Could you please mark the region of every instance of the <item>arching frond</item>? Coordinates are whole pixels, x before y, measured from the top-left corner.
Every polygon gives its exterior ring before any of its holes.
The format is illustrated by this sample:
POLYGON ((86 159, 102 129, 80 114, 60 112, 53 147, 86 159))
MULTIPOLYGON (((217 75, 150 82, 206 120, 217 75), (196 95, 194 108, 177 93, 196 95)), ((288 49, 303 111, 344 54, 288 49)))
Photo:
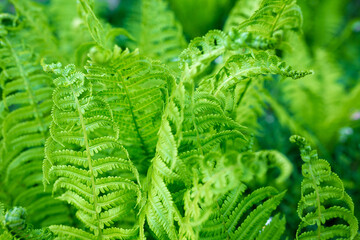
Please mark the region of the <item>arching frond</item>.
POLYGON ((241 167, 243 174, 242 180, 249 185, 253 185, 257 182, 259 184, 264 185, 265 183, 270 184, 274 175, 270 175, 270 171, 273 167, 279 169, 279 173, 275 179, 274 184, 279 185, 284 184, 289 178, 292 172, 293 168, 291 162, 281 153, 277 151, 273 150, 263 150, 256 152, 244 152, 237 155, 237 160, 241 167))
MULTIPOLYGON (((219 210, 213 214, 205 224, 203 224, 199 239, 209 239, 214 240, 219 239, 244 239, 248 240, 266 238, 262 234, 266 235, 268 230, 265 229, 272 226, 266 226, 266 222, 270 219, 272 213, 278 206, 285 193, 278 194, 275 188, 267 187, 256 190, 247 196, 242 196, 241 188, 236 188, 230 192, 219 201, 219 210), (261 231, 264 226, 265 230, 261 231)), ((279 237, 271 239, 279 239, 281 232, 275 234, 279 237)), ((284 230, 284 227, 279 226, 284 230)))
POLYGON ((182 32, 182 28, 175 18, 174 13, 170 10, 166 1, 162 0, 142 0, 140 6, 140 11, 128 21, 130 26, 129 30, 134 36, 136 40, 136 47, 140 49, 140 53, 153 59, 158 59, 167 64, 176 70, 178 67, 178 56, 186 46, 186 42, 182 32), (133 21, 134 18, 137 18, 137 21, 133 21))
POLYGON ((48 135, 48 127, 50 123, 50 114, 52 103, 50 98, 53 88, 50 76, 42 72, 39 62, 39 56, 31 51, 32 40, 27 41, 22 39, 23 34, 28 34, 26 29, 21 29, 9 14, 2 24, 7 33, 0 36, 1 45, 0 50, 0 83, 3 89, 2 93, 1 130, 0 164, 2 190, 7 196, 6 203, 10 206, 20 205, 27 208, 30 222, 37 226, 46 226, 53 223, 66 223, 68 219, 68 209, 58 201, 52 198, 50 192, 45 192, 41 186, 42 178, 42 169, 41 164, 44 157, 44 148, 45 140, 48 135))
POLYGON ((261 2, 261 0, 254 0, 250 1, 246 0, 237 0, 236 4, 235 5, 232 9, 225 23, 224 30, 225 32, 229 32, 232 28, 234 28, 238 26, 243 22, 250 18, 253 14, 259 7, 261 2))
MULTIPOLYGON (((163 114, 164 105, 169 96, 168 89, 171 88, 175 81, 171 74, 158 62, 150 60, 139 55, 137 51, 130 53, 128 49, 123 51, 116 46, 110 55, 106 55, 106 52, 100 51, 92 57, 86 67, 87 71, 86 77, 96 86, 95 94, 102 97, 106 100, 114 115, 114 119, 117 123, 119 127, 120 141, 129 151, 132 159, 139 161, 153 157, 153 155, 158 137, 157 134, 159 130, 161 120, 159 116, 163 114), (99 62, 97 57, 101 54, 105 54, 101 59, 107 58, 105 63, 99 62)), ((146 164, 144 165, 139 167, 145 168, 146 164)))
POLYGON ((76 217, 87 227, 88 231, 61 226, 52 226, 51 230, 60 237, 68 239, 112 239, 116 238, 127 239, 131 237, 128 233, 136 234, 134 221, 135 217, 134 211, 141 198, 138 172, 130 160, 127 152, 118 140, 119 132, 117 125, 113 121, 112 111, 106 102, 99 97, 93 95, 91 83, 85 80, 84 74, 75 71, 75 65, 69 65, 63 68, 61 64, 44 65, 45 70, 54 72, 59 77, 54 80, 56 87, 53 94, 54 106, 52 112, 53 121, 50 130, 51 137, 47 140, 45 152, 46 156, 43 167, 44 171, 45 183, 53 182, 53 193, 59 195, 58 199, 65 201, 77 208, 76 217), (124 225, 125 219, 129 220, 131 226, 124 225))
POLYGON ((184 117, 184 89, 181 83, 172 89, 169 101, 163 113, 158 136, 155 155, 149 168, 147 175, 146 185, 144 191, 148 192, 145 200, 145 204, 142 209, 140 215, 140 238, 144 239, 144 231, 143 227, 145 219, 150 228, 159 239, 178 239, 178 235, 175 223, 176 220, 181 226, 181 216, 178 208, 175 204, 167 183, 181 182, 183 184, 189 182, 184 173, 183 165, 178 155, 178 150, 182 136, 182 124, 184 117))
POLYGON ((301 219, 296 235, 296 239, 317 239, 321 240, 328 239, 354 239, 358 231, 358 222, 354 214, 354 204, 351 198, 345 191, 342 181, 336 174, 332 172, 329 164, 326 160, 318 159, 317 150, 312 150, 304 138, 295 135, 290 138, 291 142, 295 143, 299 146, 302 160, 304 161, 302 168, 302 173, 304 177, 301 188, 301 199, 298 205, 298 214, 301 219))
POLYGON ((259 36, 277 39, 277 44, 281 43, 283 37, 284 31, 291 30, 296 31, 300 31, 303 22, 302 15, 300 7, 296 4, 296 0, 263 0, 260 5, 259 9, 247 20, 243 22, 235 29, 243 31, 247 31, 251 33, 255 33, 259 36))

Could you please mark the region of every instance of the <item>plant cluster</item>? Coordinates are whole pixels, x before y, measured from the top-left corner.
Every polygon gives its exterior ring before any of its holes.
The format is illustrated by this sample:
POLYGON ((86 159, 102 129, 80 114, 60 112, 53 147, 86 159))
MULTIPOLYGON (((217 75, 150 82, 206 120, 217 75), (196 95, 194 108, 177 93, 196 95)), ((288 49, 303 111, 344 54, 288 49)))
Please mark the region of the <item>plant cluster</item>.
POLYGON ((85 0, 9 0, 0 3, 0 239, 113 239, 210 240, 351 239, 360 239, 357 201, 360 190, 356 184, 360 177, 358 166, 359 147, 357 134, 360 116, 360 84, 355 83, 360 76, 343 66, 358 64, 351 53, 341 59, 341 52, 350 52, 359 45, 349 37, 360 31, 359 22, 344 18, 341 10, 346 4, 339 1, 303 1, 298 5, 295 0, 167 0, 105 1, 85 0), (310 145, 316 145, 328 161, 320 158, 310 145), (309 25, 310 15, 315 17, 315 23, 309 25), (299 163, 298 148, 303 162, 299 163))

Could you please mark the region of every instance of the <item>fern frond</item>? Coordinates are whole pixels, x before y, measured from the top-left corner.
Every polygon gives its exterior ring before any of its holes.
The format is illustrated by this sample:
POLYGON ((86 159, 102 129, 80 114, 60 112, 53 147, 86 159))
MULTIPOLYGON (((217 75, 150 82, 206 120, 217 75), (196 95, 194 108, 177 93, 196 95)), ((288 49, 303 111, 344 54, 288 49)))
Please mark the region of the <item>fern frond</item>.
POLYGON ((155 155, 149 168, 144 190, 147 192, 147 198, 141 211, 140 216, 140 239, 144 239, 144 231, 143 226, 146 220, 150 228, 159 239, 178 239, 178 235, 175 221, 182 226, 181 219, 182 217, 177 206, 175 204, 171 193, 168 184, 173 183, 189 184, 190 179, 186 175, 184 169, 184 165, 178 155, 178 150, 182 137, 182 125, 184 117, 184 111, 185 91, 181 82, 180 84, 170 88, 169 99, 162 116, 160 127, 158 133, 158 138, 155 155))
POLYGON ((276 39, 281 41, 283 37, 284 31, 291 30, 296 31, 300 31, 301 26, 303 21, 302 14, 300 7, 297 5, 295 0, 263 0, 260 5, 259 9, 247 20, 243 22, 235 29, 255 33, 259 36, 276 39))
POLYGON ((285 230, 285 225, 286 221, 284 216, 280 220, 280 214, 278 214, 274 216, 276 217, 270 217, 268 221, 265 225, 261 231, 261 232, 257 239, 260 240, 266 240, 281 239, 281 237, 283 233, 285 230))
MULTIPOLYGON (((87 72, 86 76, 91 82, 97 86, 96 95, 103 97, 106 100, 114 115, 114 119, 118 124, 121 143, 127 148, 133 160, 140 161, 144 158, 151 158, 155 150, 155 146, 158 138, 157 133, 159 130, 161 119, 159 118, 163 111, 165 101, 169 97, 168 88, 171 88, 175 81, 171 74, 160 64, 143 57, 136 51, 130 53, 128 49, 123 51, 116 46, 105 64, 100 63, 93 57, 86 66, 87 72)), ((140 168, 145 168, 146 163, 140 168)))
POLYGON ((2 112, 2 138, 0 150, 1 168, 1 176, 0 181, 4 185, 3 190, 8 193, 7 204, 11 206, 21 205, 27 208, 31 224, 46 226, 48 220, 52 219, 57 223, 64 223, 68 221, 67 216, 68 211, 60 201, 52 199, 50 192, 44 192, 41 186, 42 179, 41 166, 44 155, 44 146, 45 140, 48 135, 48 127, 50 123, 50 114, 52 103, 50 97, 53 89, 50 76, 42 72, 41 66, 39 64, 39 56, 31 51, 32 40, 24 40, 20 37, 29 30, 10 25, 2 25, 8 32, 1 36, 0 57, 1 57, 0 66, 1 70, 0 79, 0 83, 2 87, 2 105, 4 109, 2 112))
POLYGON ((57 40, 52 32, 51 28, 48 21, 45 16, 44 11, 44 7, 40 4, 32 0, 9 0, 14 6, 18 15, 22 18, 24 18, 22 22, 26 28, 30 30, 22 37, 32 39, 32 48, 34 48, 43 55, 47 56, 56 57, 62 59, 62 56, 57 47, 57 40))
POLYGON ((107 103, 93 95, 91 84, 85 80, 84 74, 75 71, 75 65, 69 65, 63 68, 59 62, 58 64, 44 65, 44 70, 53 72, 60 76, 53 81, 57 87, 54 91, 53 97, 54 105, 52 112, 53 120, 50 130, 51 136, 47 142, 45 151, 44 170, 45 181, 54 183, 53 191, 59 192, 59 199, 66 201, 77 209, 76 216, 90 231, 91 233, 69 227, 59 226, 52 226, 51 230, 60 236, 70 239, 113 239, 112 235, 120 237, 121 233, 125 234, 123 238, 127 238, 127 231, 116 228, 122 224, 122 220, 128 216, 134 209, 141 197, 138 173, 129 158, 127 152, 118 140, 119 135, 117 126, 113 121, 112 111, 107 107, 107 103), (63 117, 62 122, 55 119, 60 113, 63 117), (126 177, 125 172, 130 172, 130 178, 126 177))
POLYGON ((277 74, 284 77, 289 77, 297 79, 313 73, 310 71, 298 71, 294 70, 284 62, 283 62, 276 56, 260 50, 258 53, 252 54, 232 55, 215 74, 201 81, 199 85, 199 90, 208 91, 221 101, 225 103, 224 109, 234 119, 239 123, 256 130, 257 124, 257 118, 263 113, 264 103, 267 95, 264 87, 265 75, 270 75, 277 74))
POLYGON ((166 1, 162 0, 143 0, 140 5, 140 11, 135 16, 131 16, 129 22, 129 30, 135 37, 137 43, 135 47, 139 48, 140 53, 153 59, 158 59, 167 64, 176 70, 177 68, 178 56, 186 46, 186 42, 182 32, 182 28, 175 18, 174 13, 170 10, 166 1), (135 19, 138 21, 131 21, 135 19))
POLYGON ((224 104, 210 94, 205 92, 199 91, 193 92, 189 86, 189 92, 187 92, 189 99, 189 103, 185 105, 185 112, 184 110, 185 119, 183 127, 183 136, 182 143, 179 148, 181 155, 180 155, 182 159, 193 158, 195 155, 204 156, 216 147, 220 143, 228 139, 240 139, 244 140, 246 139, 243 133, 242 134, 244 127, 225 115, 224 104), (187 149, 192 149, 190 156, 187 149))
POLYGON ((206 223, 202 227, 199 239, 240 239, 249 240, 254 239, 258 239, 262 234, 261 230, 266 223, 271 216, 272 212, 276 209, 284 195, 285 192, 278 194, 274 188, 269 187, 259 189, 244 197, 238 189, 235 189, 230 192, 219 201, 219 211, 214 213, 206 223))
POLYGON ((238 0, 235 5, 232 9, 225 23, 224 28, 224 32, 228 32, 233 28, 238 26, 243 22, 250 18, 253 14, 259 7, 261 2, 261 0, 255 0, 251 1, 243 0, 238 0))
POLYGON ((262 51, 256 54, 235 55, 230 58, 229 59, 221 70, 220 74, 224 74, 225 78, 216 79, 220 82, 216 86, 215 94, 219 93, 222 89, 226 89, 234 85, 237 79, 250 78, 258 76, 264 74, 276 74, 280 75, 284 77, 289 77, 295 79, 302 78, 314 72, 310 71, 298 71, 294 70, 284 62, 280 60, 277 56, 262 51))
POLYGON ((217 30, 212 30, 207 33, 204 37, 199 37, 192 40, 187 48, 181 53, 180 58, 180 67, 183 71, 187 72, 189 78, 194 77, 201 74, 208 66, 212 62, 217 58, 222 55, 228 50, 237 50, 243 48, 265 49, 269 49, 273 48, 274 41, 257 35, 253 33, 237 31, 236 34, 233 32, 226 34, 224 32, 217 30))
POLYGON ((252 185, 257 182, 263 185, 264 183, 270 184, 272 176, 269 176, 269 170, 272 168, 279 168, 280 172, 274 181, 276 185, 280 185, 285 183, 290 176, 292 172, 293 168, 291 162, 281 153, 277 151, 273 150, 261 150, 263 151, 251 152, 246 152, 238 154, 237 158, 238 160, 238 164, 240 164, 244 175, 242 179, 246 184, 252 185))
POLYGON ((331 239, 335 238, 350 239, 354 239, 357 234, 358 228, 358 222, 354 214, 354 205, 350 196, 345 192, 343 184, 341 180, 336 174, 332 172, 329 164, 326 160, 318 159, 317 150, 312 150, 304 138, 295 135, 290 138, 291 142, 295 143, 299 146, 302 160, 304 161, 302 168, 302 173, 304 177, 301 189, 301 199, 298 206, 298 214, 302 221, 299 226, 296 235, 297 239, 331 239))
POLYGON ((94 12, 94 0, 78 0, 79 8, 79 12, 84 21, 88 28, 90 35, 100 48, 107 50, 108 55, 113 46, 114 37, 121 34, 131 38, 130 34, 124 29, 120 28, 112 28, 108 25, 104 26, 97 17, 94 12))

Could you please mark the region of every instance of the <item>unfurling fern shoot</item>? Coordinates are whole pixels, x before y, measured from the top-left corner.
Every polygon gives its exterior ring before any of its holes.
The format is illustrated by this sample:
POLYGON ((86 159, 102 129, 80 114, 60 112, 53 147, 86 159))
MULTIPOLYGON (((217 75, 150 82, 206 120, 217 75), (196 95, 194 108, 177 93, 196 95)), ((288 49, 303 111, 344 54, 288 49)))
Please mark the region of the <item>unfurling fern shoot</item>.
POLYGON ((50 130, 50 136, 46 143, 44 166, 44 174, 45 184, 53 183, 53 192, 60 195, 59 199, 66 201, 77 209, 76 216, 89 229, 88 231, 66 226, 51 226, 50 229, 62 239, 128 239, 138 231, 135 225, 135 214, 131 214, 134 210, 140 198, 140 191, 138 173, 128 157, 128 153, 118 141, 118 127, 113 121, 112 112, 105 102, 92 94, 92 87, 81 72, 76 72, 74 65, 69 65, 63 68, 60 63, 44 66, 45 71, 51 71, 60 76, 53 81, 56 87, 53 93, 54 106, 52 112, 53 121, 50 130))

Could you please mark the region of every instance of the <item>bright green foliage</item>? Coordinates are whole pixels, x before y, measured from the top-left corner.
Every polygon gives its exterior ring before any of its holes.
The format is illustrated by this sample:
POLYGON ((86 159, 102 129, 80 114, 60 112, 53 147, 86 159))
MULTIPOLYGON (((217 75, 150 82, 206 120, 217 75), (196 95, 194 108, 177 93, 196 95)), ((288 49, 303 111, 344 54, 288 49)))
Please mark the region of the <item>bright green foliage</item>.
MULTIPOLYGON (((283 197, 285 193, 277 194, 277 191, 273 188, 269 187, 256 190, 245 197, 241 197, 244 188, 240 186, 230 192, 220 200, 218 201, 219 207, 218 211, 215 211, 206 223, 202 225, 202 229, 199 239, 237 239, 242 240, 249 239, 269 239, 262 236, 263 232, 262 228, 272 228, 273 223, 270 223, 267 227, 266 223, 269 218, 283 197)), ((279 239, 283 231, 279 231, 270 239, 279 239)), ((283 229, 283 226, 276 226, 283 229)), ((275 221, 275 225, 280 222, 275 221)), ((282 222, 283 225, 286 222, 282 222)))
POLYGON ((130 154, 133 159, 139 159, 152 157, 155 150, 155 146, 157 141, 157 133, 159 129, 161 120, 159 117, 162 113, 166 99, 169 97, 168 89, 174 84, 174 79, 167 69, 158 62, 145 58, 135 51, 131 53, 127 50, 123 51, 116 46, 112 53, 107 56, 107 52, 99 50, 92 55, 91 59, 85 67, 87 71, 86 77, 95 85, 94 95, 104 97, 112 110, 114 116, 114 120, 118 123, 121 143, 129 150, 130 154))
POLYGON ((301 188, 301 199, 298 206, 298 214, 302 221, 300 224, 296 235, 297 239, 328 239, 339 238, 354 239, 357 234, 358 228, 358 222, 354 214, 354 205, 350 196, 345 192, 343 184, 341 180, 336 174, 332 172, 330 166, 326 160, 318 159, 317 150, 312 150, 304 138, 297 136, 291 136, 290 141, 295 143, 299 146, 302 160, 304 161, 302 168, 302 173, 304 177, 301 188), (312 226, 316 226, 315 230, 312 226))
POLYGON ((75 67, 71 65, 62 68, 60 64, 44 65, 44 70, 53 72, 60 77, 53 80, 56 87, 53 94, 54 106, 52 112, 53 121, 50 130, 51 137, 47 140, 45 152, 44 168, 45 184, 54 180, 53 193, 61 192, 58 199, 65 201, 77 208, 76 216, 90 229, 93 235, 82 230, 66 226, 50 226, 51 230, 60 236, 69 239, 109 239, 130 237, 134 230, 112 227, 115 222, 117 226, 128 217, 131 223, 130 213, 141 198, 138 172, 132 163, 128 158, 128 154, 118 140, 119 132, 117 125, 113 122, 112 112, 107 103, 100 98, 93 95, 92 86, 86 81, 83 74, 75 71, 75 67))
POLYGON ((224 32, 228 32, 232 29, 230 28, 236 27, 243 22, 253 15, 254 12, 259 8, 259 4, 262 2, 259 0, 250 1, 238 0, 235 5, 232 9, 227 19, 224 28, 224 32))
POLYGON ((0 240, 25 239, 33 240, 48 239, 46 240, 54 239, 53 233, 47 228, 39 229, 35 229, 31 227, 33 226, 28 225, 26 221, 27 217, 27 213, 25 209, 21 207, 15 207, 8 210, 5 214, 5 210, 2 204, 0 204, 0 226, 1 224, 0 233, 0 240))
POLYGON ((141 54, 155 59, 159 59, 170 66, 175 70, 177 69, 178 56, 186 46, 185 38, 184 38, 181 26, 177 21, 172 11, 169 10, 166 1, 162 0, 145 0, 140 3, 139 12, 142 14, 133 14, 128 21, 128 30, 133 34, 136 41, 134 43, 134 47, 139 48, 141 54))
POLYGON ((27 29, 21 29, 13 16, 4 14, 2 19, 4 31, 1 37, 1 62, 0 67, 1 71, 2 103, 2 137, 0 149, 1 164, 0 168, 2 191, 7 195, 6 199, 0 198, 7 204, 25 206, 28 210, 28 214, 34 224, 46 226, 55 223, 63 223, 67 221, 67 209, 57 201, 52 198, 50 194, 43 191, 42 183, 42 163, 44 156, 44 145, 48 132, 48 128, 51 120, 50 113, 52 105, 51 96, 53 88, 50 76, 44 73, 39 63, 39 56, 32 53, 29 47, 33 41, 23 42, 22 37, 28 34, 27 29))
POLYGON ((355 200, 359 175, 353 171, 349 177, 343 169, 357 168, 356 160, 359 138, 349 139, 349 127, 357 131, 360 89, 356 83, 351 81, 338 52, 352 26, 347 24, 340 40, 320 39, 322 35, 335 37, 341 25, 341 11, 332 9, 346 5, 331 1, 327 4, 320 1, 301 1, 307 16, 303 19, 302 10, 295 0, 137 0, 107 1, 89 0, 69 1, 7 0, 0 8, 0 185, 0 239, 115 239, 183 240, 212 239, 226 240, 343 239, 359 239, 355 200), (299 145, 304 164, 296 160, 297 153, 287 140, 290 133, 301 134, 318 146, 336 171, 340 165, 339 177, 331 171, 329 162, 320 160, 303 138, 294 135, 291 139, 299 145), (314 25, 308 24, 314 11, 314 19, 325 18, 314 25), (299 197, 298 212, 300 220, 295 212, 299 197), (336 20, 330 25, 332 12, 336 20), (352 190, 347 195, 345 188, 352 190))

